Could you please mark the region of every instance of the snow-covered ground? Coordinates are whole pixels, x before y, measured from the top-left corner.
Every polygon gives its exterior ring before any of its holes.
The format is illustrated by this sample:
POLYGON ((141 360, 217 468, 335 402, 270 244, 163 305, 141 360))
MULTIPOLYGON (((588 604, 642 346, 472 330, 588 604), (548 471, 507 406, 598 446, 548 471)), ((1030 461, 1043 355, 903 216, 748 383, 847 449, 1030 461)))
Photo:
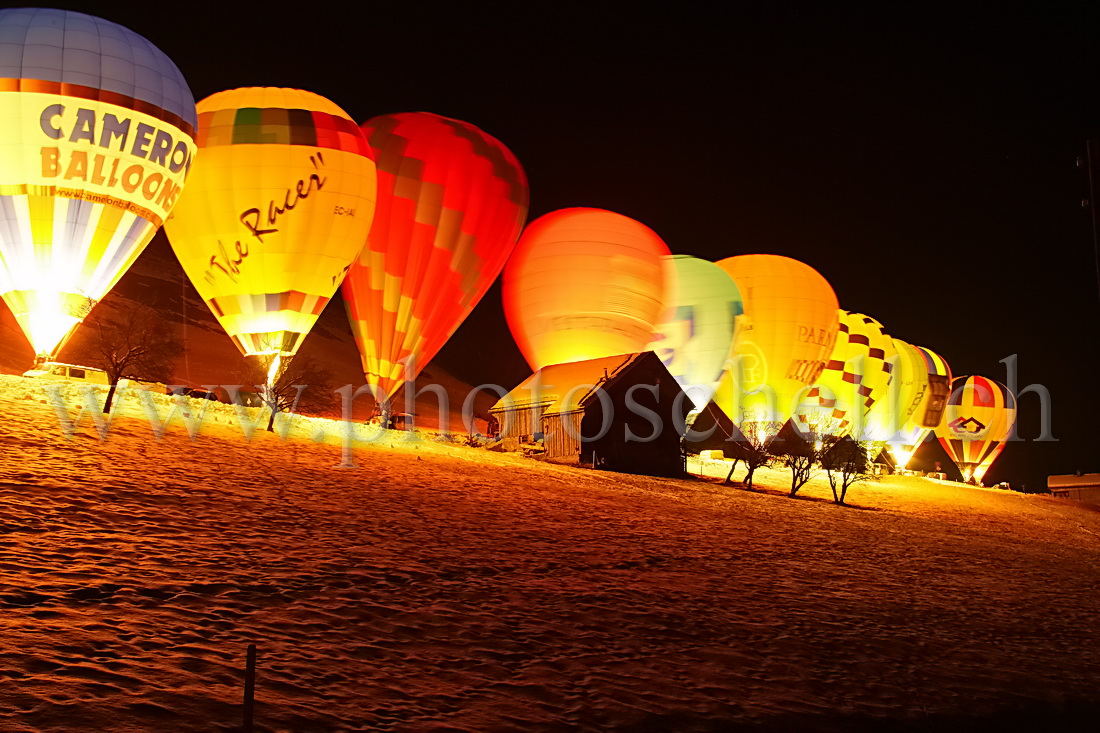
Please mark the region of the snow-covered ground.
MULTIPOLYGON (((901 477, 853 488, 848 509, 829 504, 827 485, 815 480, 799 499, 786 498, 783 472, 762 471, 755 493, 710 479, 668 480, 575 469, 394 432, 354 446, 355 468, 347 468, 339 422, 292 421, 285 441, 260 428, 246 441, 231 406, 212 405, 193 438, 178 414, 159 440, 139 404, 125 397, 103 440, 87 415, 67 436, 39 383, 0 376, 0 731, 218 731, 239 725, 245 647, 259 646, 258 731, 729 730, 738 723, 776 730, 851 730, 886 721, 931 731, 993 720, 1004 730, 1100 711, 1100 512, 1054 499, 901 477)), ((722 464, 692 462, 692 472, 725 475, 722 464)), ((162 418, 170 401, 157 395, 162 418)), ((66 415, 79 411, 71 396, 66 415)))

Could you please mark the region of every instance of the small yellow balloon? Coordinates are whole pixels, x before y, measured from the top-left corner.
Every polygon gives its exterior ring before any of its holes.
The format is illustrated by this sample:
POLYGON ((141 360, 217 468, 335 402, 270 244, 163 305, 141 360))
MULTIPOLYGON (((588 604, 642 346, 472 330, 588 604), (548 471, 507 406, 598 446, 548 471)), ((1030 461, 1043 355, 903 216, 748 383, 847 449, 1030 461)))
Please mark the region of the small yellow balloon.
POLYGON ((904 469, 914 453, 941 419, 950 389, 951 375, 950 367, 942 357, 929 349, 912 345, 898 339, 892 339, 896 355, 893 366, 891 383, 887 397, 874 405, 868 415, 868 431, 875 441, 884 442, 898 467, 904 469))
POLYGON ((952 383, 953 388, 944 412, 943 421, 934 429, 940 443, 959 468, 965 480, 980 483, 991 465, 1002 452, 1016 420, 1016 397, 1002 384, 982 376, 969 376, 956 378, 952 383))

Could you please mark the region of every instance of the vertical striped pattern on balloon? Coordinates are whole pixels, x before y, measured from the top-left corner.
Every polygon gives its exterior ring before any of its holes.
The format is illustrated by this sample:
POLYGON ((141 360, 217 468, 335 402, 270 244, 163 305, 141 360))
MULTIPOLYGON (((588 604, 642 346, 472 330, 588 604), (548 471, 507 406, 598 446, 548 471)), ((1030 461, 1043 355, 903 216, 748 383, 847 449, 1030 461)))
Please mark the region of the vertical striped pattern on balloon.
POLYGON ((0 292, 39 355, 54 355, 66 338, 136 259, 170 211, 190 168, 196 119, 194 101, 180 70, 148 40, 115 23, 77 12, 37 8, 0 9, 0 211, 0 292))
POLYGON ((952 391, 946 407, 943 421, 936 429, 936 435, 945 450, 966 477, 981 481, 989 467, 1003 449, 1005 440, 1010 434, 1016 419, 1016 397, 1002 384, 981 376, 969 376, 956 378, 952 383, 952 391))
POLYGON ((113 287, 149 242, 157 228, 155 224, 128 211, 84 200, 60 198, 52 195, 25 194, 21 195, 0 195, 0 292, 25 333, 39 333, 47 340, 60 340, 68 330, 90 312, 92 306, 113 287), (49 336, 35 320, 37 314, 59 314, 72 320, 58 323, 58 332, 49 336))
POLYGON ((343 294, 367 380, 391 397, 406 377, 415 378, 475 306, 504 266, 525 221, 528 202, 527 178, 517 159, 504 145, 471 124, 424 112, 387 115, 373 118, 362 126, 377 161, 379 188, 376 216, 365 246, 344 281, 343 294))

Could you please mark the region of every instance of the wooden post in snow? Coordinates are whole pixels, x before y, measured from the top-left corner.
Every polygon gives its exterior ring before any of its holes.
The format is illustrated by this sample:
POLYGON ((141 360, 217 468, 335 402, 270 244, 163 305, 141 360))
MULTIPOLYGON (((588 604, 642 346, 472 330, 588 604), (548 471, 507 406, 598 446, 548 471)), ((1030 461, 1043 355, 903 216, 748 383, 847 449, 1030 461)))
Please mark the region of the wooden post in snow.
POLYGON ((256 656, 256 644, 249 644, 247 648, 245 682, 243 704, 243 733, 253 733, 254 701, 256 656))

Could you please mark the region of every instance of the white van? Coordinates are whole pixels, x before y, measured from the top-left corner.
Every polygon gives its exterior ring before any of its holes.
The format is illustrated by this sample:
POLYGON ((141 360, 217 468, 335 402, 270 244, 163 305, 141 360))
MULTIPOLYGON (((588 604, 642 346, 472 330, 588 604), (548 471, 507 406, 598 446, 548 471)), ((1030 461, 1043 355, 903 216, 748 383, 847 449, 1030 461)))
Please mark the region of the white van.
POLYGON ((101 385, 109 385, 107 374, 101 370, 89 367, 56 362, 45 362, 23 373, 23 377, 42 379, 53 381, 75 381, 101 385))

